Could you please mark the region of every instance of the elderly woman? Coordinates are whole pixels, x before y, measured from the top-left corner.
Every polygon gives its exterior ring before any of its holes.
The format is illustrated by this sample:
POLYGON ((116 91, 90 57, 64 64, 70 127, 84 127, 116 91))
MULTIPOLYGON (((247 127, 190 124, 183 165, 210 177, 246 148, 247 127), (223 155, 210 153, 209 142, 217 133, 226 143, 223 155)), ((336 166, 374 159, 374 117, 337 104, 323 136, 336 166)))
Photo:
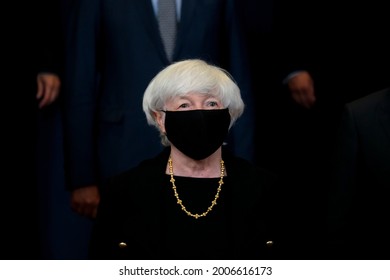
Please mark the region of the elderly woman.
POLYGON ((244 108, 239 89, 226 71, 203 61, 194 59, 174 63, 163 70, 151 81, 144 94, 143 107, 148 122, 159 130, 163 145, 167 147, 155 158, 144 161, 134 168, 109 180, 103 190, 103 195, 91 241, 90 257, 94 259, 258 259, 275 258, 274 252, 276 243, 274 234, 272 202, 276 178, 270 173, 230 154, 224 142, 230 128, 243 112, 244 108))

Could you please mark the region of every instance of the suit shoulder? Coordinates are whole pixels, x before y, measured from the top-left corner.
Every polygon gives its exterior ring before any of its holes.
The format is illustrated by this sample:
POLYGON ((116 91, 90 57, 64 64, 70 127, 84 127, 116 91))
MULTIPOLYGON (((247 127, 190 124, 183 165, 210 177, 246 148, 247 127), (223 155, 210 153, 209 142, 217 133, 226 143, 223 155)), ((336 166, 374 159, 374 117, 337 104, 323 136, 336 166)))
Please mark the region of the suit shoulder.
POLYGON ((353 101, 348 103, 346 106, 351 110, 355 112, 360 113, 370 112, 370 111, 375 109, 377 106, 387 101, 384 100, 389 100, 390 92, 390 88, 387 88, 370 94, 353 101))

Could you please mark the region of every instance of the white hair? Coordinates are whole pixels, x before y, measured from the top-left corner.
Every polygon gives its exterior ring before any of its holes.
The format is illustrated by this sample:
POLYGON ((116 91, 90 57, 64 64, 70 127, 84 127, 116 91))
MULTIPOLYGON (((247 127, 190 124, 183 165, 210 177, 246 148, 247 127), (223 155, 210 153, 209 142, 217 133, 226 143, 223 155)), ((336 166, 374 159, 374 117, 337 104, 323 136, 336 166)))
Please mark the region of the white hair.
MULTIPOLYGON (((149 84, 145 91, 143 99, 143 110, 146 115, 148 124, 152 125, 159 129, 154 113, 163 110, 167 101, 178 96, 184 96, 190 93, 197 93, 210 95, 222 101, 223 108, 228 108, 231 118, 229 129, 242 114, 244 109, 244 105, 239 88, 229 73, 225 70, 214 65, 209 64, 202 60, 196 59, 188 59, 171 64, 157 74, 149 84)), ((162 140, 163 144, 167 141, 162 140)))

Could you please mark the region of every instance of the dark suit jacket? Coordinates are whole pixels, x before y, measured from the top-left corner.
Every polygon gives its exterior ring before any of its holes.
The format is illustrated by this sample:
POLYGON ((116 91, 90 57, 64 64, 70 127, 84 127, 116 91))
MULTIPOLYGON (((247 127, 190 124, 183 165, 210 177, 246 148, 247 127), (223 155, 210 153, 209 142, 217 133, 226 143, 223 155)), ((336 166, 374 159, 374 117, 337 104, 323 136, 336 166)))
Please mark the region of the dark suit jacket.
POLYGON ((2 160, 6 165, 2 172, 7 182, 14 181, 14 187, 5 188, 2 197, 18 197, 18 201, 21 211, 11 213, 9 209, 14 208, 14 201, 7 199, 3 199, 0 207, 0 216, 4 230, 0 233, 0 259, 41 259, 40 244, 41 246, 39 207, 39 193, 37 181, 37 159, 43 155, 37 149, 37 138, 40 132, 36 119, 48 109, 39 110, 37 96, 37 73, 42 72, 49 72, 59 74, 61 38, 60 13, 58 7, 60 0, 39 0, 32 2, 16 3, 12 1, 5 3, 4 9, 10 17, 9 21, 3 22, 2 35, 2 48, 1 57, 2 65, 6 70, 2 76, 2 103, 4 107, 3 116, 8 115, 12 109, 11 117, 4 121, 2 127, 2 160), (24 216, 26 223, 22 226, 18 221, 24 216), (32 230, 27 236, 24 230, 26 226, 32 230), (19 240, 25 240, 25 244, 21 244, 19 240), (24 176, 19 176, 22 171, 24 176))
MULTIPOLYGON (((94 230, 92 235, 90 257, 100 259, 164 259, 169 258, 159 242, 159 237, 165 231, 160 209, 162 188, 166 183, 165 172, 170 149, 168 148, 155 158, 143 162, 137 167, 111 179, 103 194, 94 230), (124 241, 127 245, 124 249, 118 245, 124 241)), ((232 253, 226 258, 249 259, 269 259, 276 258, 275 252, 278 245, 277 232, 275 226, 281 221, 275 220, 275 213, 281 209, 276 209, 275 196, 271 193, 277 193, 275 176, 264 169, 257 168, 246 161, 232 156, 227 151, 223 151, 223 157, 228 175, 232 188, 233 205, 231 210, 233 243, 228 245, 232 253), (267 241, 274 241, 273 246, 267 245, 267 241)), ((188 237, 189 241, 195 237, 188 237)))
POLYGON ((390 213, 389 198, 390 192, 389 188, 390 184, 390 88, 377 92, 347 104, 343 117, 340 131, 341 135, 339 143, 337 157, 335 158, 336 170, 331 193, 330 218, 331 249, 335 253, 334 258, 365 259, 390 259, 390 247, 388 223, 390 213))
MULTIPOLYGON (((143 93, 151 79, 169 63, 166 57, 152 6, 150 0, 82 0, 76 2, 68 28, 66 70, 64 86, 65 108, 65 138, 69 184, 71 188, 97 183, 100 178, 106 178, 134 166, 142 160, 152 156, 161 150, 160 140, 156 129, 147 125, 142 108, 143 93)), ((252 139, 253 131, 252 104, 250 96, 246 62, 239 27, 235 18, 234 0, 183 0, 176 46, 173 57, 175 61, 191 58, 200 58, 223 67, 230 71, 242 90, 242 96, 246 105, 246 111, 233 130, 230 143, 237 154, 247 158, 252 157, 252 139)))

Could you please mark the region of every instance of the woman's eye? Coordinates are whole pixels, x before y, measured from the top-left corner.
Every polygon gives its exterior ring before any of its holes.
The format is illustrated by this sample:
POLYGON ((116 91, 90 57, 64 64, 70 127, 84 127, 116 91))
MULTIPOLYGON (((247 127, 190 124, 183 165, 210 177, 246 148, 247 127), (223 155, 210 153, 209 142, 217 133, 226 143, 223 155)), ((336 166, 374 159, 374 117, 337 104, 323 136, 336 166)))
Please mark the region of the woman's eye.
POLYGON ((177 108, 188 108, 189 106, 189 105, 185 103, 178 106, 180 107, 177 108))
POLYGON ((209 103, 208 101, 208 106, 213 107, 218 106, 218 103, 215 101, 210 101, 209 103))

